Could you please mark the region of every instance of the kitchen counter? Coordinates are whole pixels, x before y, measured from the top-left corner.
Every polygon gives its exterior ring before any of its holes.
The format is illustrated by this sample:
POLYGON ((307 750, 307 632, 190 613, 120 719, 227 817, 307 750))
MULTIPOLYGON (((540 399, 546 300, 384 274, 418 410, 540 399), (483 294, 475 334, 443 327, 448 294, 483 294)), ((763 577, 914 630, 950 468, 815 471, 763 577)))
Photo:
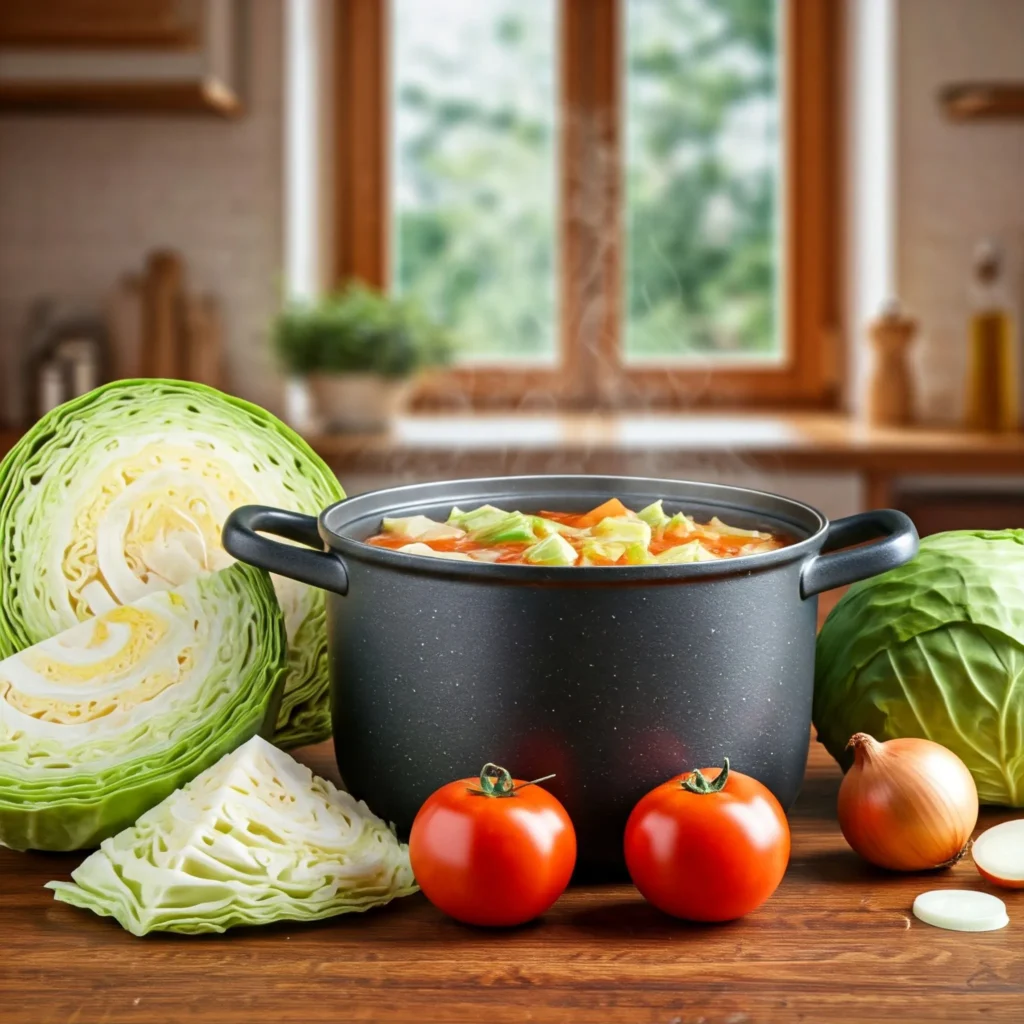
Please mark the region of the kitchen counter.
POLYGON ((469 413, 462 415, 421 415, 400 417, 389 431, 377 434, 324 435, 311 438, 311 443, 343 480, 366 478, 411 481, 441 478, 542 473, 573 473, 732 480, 745 474, 852 474, 859 480, 864 509, 898 505, 899 484, 909 478, 939 478, 947 488, 982 476, 1020 481, 1024 475, 1024 433, 978 434, 951 427, 874 428, 837 413, 655 414, 499 414, 469 413))
POLYGON ((456 460, 494 465, 538 461, 558 455, 580 471, 609 471, 592 467, 613 462, 625 471, 647 458, 661 462, 709 460, 771 470, 817 471, 842 469, 867 472, 927 474, 1024 472, 1024 433, 982 434, 947 428, 880 428, 861 424, 844 415, 815 413, 683 414, 470 414, 458 415, 414 415, 399 417, 389 431, 373 434, 339 434, 314 436, 310 442, 331 464, 360 471, 390 469, 408 459, 441 467, 456 460))
MULTIPOLYGON (((56 902, 42 884, 66 876, 82 855, 21 854, 0 849, 0 1018, 7 1024, 132 1024, 378 1021, 424 1024, 519 1024, 525 1020, 610 1024, 750 1024, 763 1021, 1017 1021, 1024 1001, 1024 891, 1004 893, 1012 923, 999 933, 959 934, 927 927, 909 913, 915 894, 934 887, 986 888, 969 859, 946 872, 900 877, 869 867, 848 849, 835 822, 834 808, 840 774, 821 747, 813 745, 803 792, 792 812, 793 861, 779 890, 763 908, 742 921, 716 926, 687 925, 659 914, 626 885, 572 888, 540 922, 504 933, 468 928, 446 919, 417 894, 375 911, 314 924, 243 930, 216 937, 130 936, 112 922, 56 902)), ((299 753, 316 772, 336 777, 329 743, 299 753)), ((1014 815, 986 808, 982 827, 1014 815)))
MULTIPOLYGON (((855 473, 863 479, 865 508, 891 505, 894 481, 904 477, 1004 477, 1020 479, 1024 474, 1024 433, 974 434, 955 428, 876 428, 835 413, 686 414, 524 413, 467 413, 459 415, 422 414, 400 417, 389 431, 366 434, 330 434, 311 437, 309 442, 344 480, 365 476, 417 480, 465 476, 563 472, 635 475, 735 474, 747 471, 798 473, 855 473)), ((19 433, 0 430, 0 456, 16 441, 19 433)))

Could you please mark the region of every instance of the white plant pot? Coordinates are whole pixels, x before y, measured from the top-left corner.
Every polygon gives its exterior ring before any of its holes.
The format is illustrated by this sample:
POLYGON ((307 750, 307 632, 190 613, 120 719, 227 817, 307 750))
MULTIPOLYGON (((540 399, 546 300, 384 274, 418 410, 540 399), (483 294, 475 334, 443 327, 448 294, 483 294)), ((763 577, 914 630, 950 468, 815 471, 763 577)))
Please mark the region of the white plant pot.
POLYGON ((406 378, 392 378, 370 373, 316 374, 308 378, 309 387, 319 416, 324 428, 342 431, 371 431, 384 429, 403 408, 413 387, 413 380, 406 378))

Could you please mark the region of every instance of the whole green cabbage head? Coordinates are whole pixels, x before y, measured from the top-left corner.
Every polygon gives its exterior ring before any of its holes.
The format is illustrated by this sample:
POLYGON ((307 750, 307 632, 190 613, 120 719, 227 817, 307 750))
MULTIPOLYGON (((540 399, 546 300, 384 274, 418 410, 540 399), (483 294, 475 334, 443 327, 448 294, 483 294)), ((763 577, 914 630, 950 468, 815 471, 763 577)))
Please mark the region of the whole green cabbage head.
POLYGON ((845 747, 852 733, 864 731, 881 740, 903 737, 924 737, 955 751, 971 771, 982 803, 1024 806, 1024 529, 995 531, 953 531, 922 539, 918 556, 909 564, 851 587, 827 619, 818 639, 813 719, 820 740, 845 769, 852 761, 845 747))
MULTIPOLYGON (((149 379, 117 381, 51 410, 26 434, 0 464, 0 658, 14 654, 86 619, 151 593, 181 585, 197 574, 223 569, 234 561, 221 544, 221 529, 229 513, 242 504, 268 504, 314 515, 345 496, 332 472, 299 436, 265 410, 201 385, 182 381, 149 379)), ((288 632, 288 673, 274 740, 284 747, 319 741, 330 735, 324 592, 292 580, 273 577, 288 632)))

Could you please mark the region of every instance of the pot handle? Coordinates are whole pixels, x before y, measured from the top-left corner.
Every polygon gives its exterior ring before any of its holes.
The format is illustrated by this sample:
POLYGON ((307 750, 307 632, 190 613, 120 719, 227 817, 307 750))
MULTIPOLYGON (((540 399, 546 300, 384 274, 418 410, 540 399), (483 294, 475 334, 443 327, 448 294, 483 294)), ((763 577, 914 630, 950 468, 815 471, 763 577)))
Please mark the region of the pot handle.
POLYGON ((822 552, 808 560, 801 573, 801 597, 807 598, 828 590, 862 580, 900 566, 911 560, 917 554, 919 538, 912 520, 902 512, 891 509, 880 509, 856 514, 830 523, 822 552), (835 550, 870 540, 876 542, 847 550, 835 550))
POLYGON ((228 552, 239 560, 262 569, 341 595, 348 592, 348 572, 340 556, 324 549, 316 517, 259 505, 247 505, 235 509, 226 520, 222 534, 223 545, 228 552), (265 533, 285 538, 319 550, 314 551, 283 544, 260 535, 265 533))

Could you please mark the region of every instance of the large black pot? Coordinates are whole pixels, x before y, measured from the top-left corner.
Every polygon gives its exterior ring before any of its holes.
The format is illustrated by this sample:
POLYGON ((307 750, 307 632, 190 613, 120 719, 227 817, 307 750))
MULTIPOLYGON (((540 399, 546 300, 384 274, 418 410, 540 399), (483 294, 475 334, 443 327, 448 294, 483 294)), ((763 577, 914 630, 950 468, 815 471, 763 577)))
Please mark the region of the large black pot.
POLYGON ((548 785, 568 809, 578 833, 580 866, 588 875, 616 876, 622 869, 621 836, 629 810, 647 789, 679 772, 731 759, 734 767, 763 781, 787 808, 795 800, 803 778, 810 732, 817 593, 902 565, 917 553, 917 533, 908 517, 892 509, 863 513, 830 524, 820 512, 795 500, 737 487, 667 480, 589 476, 535 476, 428 483, 368 493, 343 501, 312 517, 256 506, 237 509, 224 526, 224 545, 236 558, 327 590, 334 736, 338 766, 349 789, 405 834, 428 793, 454 778, 474 775, 487 760, 504 765, 523 779, 557 773, 548 785), (635 508, 664 497, 666 509, 786 533, 798 540, 778 551, 722 561, 662 566, 549 568, 433 559, 365 545, 362 540, 378 531, 382 516, 421 514, 444 519, 454 504, 465 508, 488 502, 508 509, 585 511, 612 496, 635 508), (318 551, 278 543, 255 531, 301 542, 318 551), (875 543, 832 554, 822 553, 873 539, 875 543))

